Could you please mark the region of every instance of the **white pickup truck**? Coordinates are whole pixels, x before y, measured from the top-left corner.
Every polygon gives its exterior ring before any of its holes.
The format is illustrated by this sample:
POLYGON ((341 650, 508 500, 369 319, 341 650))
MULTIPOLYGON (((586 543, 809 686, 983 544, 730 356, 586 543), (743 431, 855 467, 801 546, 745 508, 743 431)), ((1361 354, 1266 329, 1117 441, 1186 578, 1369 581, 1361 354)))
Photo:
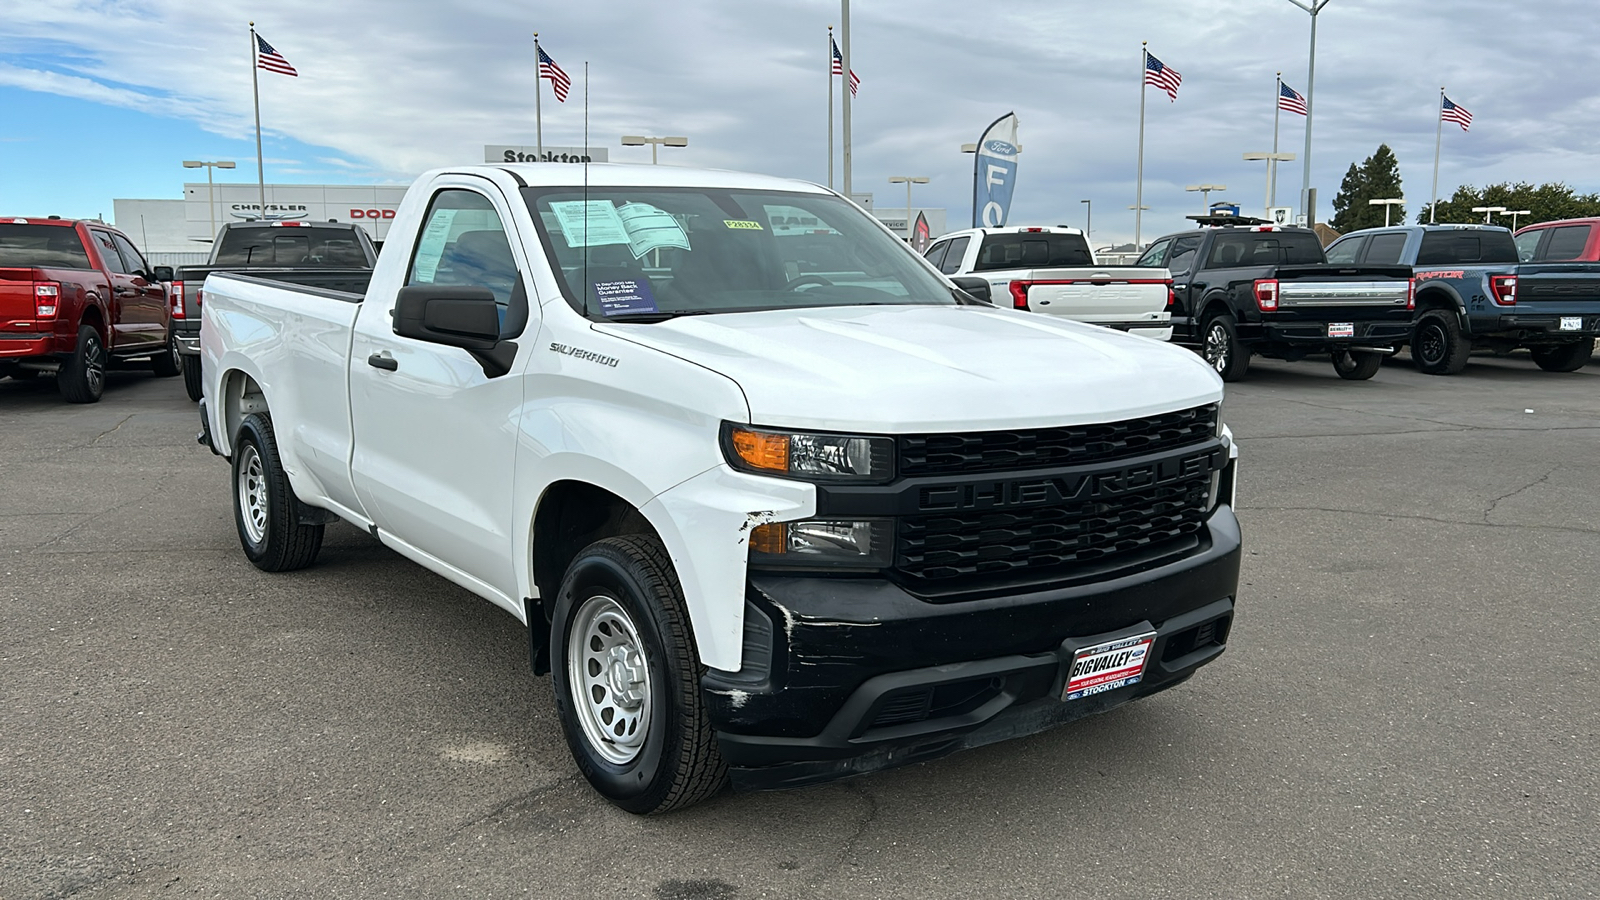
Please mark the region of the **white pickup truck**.
POLYGON ((1063 317, 1164 341, 1171 339, 1172 276, 1164 270, 1145 267, 1098 265, 1082 232, 1072 227, 1025 227, 973 228, 942 235, 924 254, 941 272, 965 282, 964 276, 987 281, 993 302, 1022 310, 1063 317))
POLYGON ((404 198, 364 295, 216 273, 204 284, 202 442, 232 462, 236 529, 247 557, 267 572, 306 567, 317 558, 325 525, 342 518, 410 559, 500 606, 528 626, 532 666, 552 676, 556 708, 577 766, 601 795, 633 813, 656 813, 701 800, 730 782, 740 789, 792 787, 927 759, 1092 714, 1179 683, 1225 649, 1238 579, 1241 537, 1232 508, 1236 450, 1220 419, 1221 380, 1191 352, 1111 331, 992 307, 967 297, 855 205, 813 184, 750 175, 660 167, 530 164, 436 170, 421 177, 404 198))

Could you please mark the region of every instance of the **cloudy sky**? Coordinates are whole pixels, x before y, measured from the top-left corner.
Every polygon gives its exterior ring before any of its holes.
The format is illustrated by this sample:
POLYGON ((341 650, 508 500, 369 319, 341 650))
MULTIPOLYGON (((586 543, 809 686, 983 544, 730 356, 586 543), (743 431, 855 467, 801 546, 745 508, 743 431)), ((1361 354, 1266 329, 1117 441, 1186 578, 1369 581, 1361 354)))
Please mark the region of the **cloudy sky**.
MULTIPOLYGON (((826 26, 840 23, 839 0, 595 0, 557 3, 534 0, 273 0, 267 4, 183 0, 0 0, 0 214, 110 215, 112 198, 181 197, 182 159, 235 159, 241 166, 223 180, 255 181, 248 20, 301 72, 298 78, 260 74, 269 183, 402 183, 431 166, 482 161, 482 145, 534 143, 533 31, 576 82, 565 105, 544 94, 546 144, 581 144, 584 136, 583 70, 589 64, 588 138, 618 161, 647 160, 648 149, 619 147, 621 133, 688 135, 688 149, 662 151, 672 162, 826 180, 826 26)), ((856 0, 852 5, 852 63, 863 82, 854 117, 854 186, 887 207, 904 201, 890 174, 929 175, 917 204, 947 207, 952 228, 971 214, 971 158, 958 150, 999 114, 1017 111, 1023 148, 1012 223, 1083 224, 1084 199, 1093 200, 1095 244, 1132 237, 1141 40, 1184 77, 1176 103, 1153 91, 1148 97, 1144 238, 1180 227, 1202 202, 1182 187, 1203 182, 1229 186, 1211 197, 1261 207, 1264 166, 1239 157, 1272 146, 1274 72, 1305 93, 1309 16, 1286 0, 968 0, 856 0)), ((1445 125, 1439 190, 1503 180, 1562 181, 1584 192, 1600 191, 1600 99, 1592 87, 1600 28, 1592 0, 1332 0, 1319 17, 1312 177, 1324 219, 1345 169, 1387 141, 1399 158, 1410 214, 1429 199, 1439 86, 1476 116, 1469 134, 1445 125)), ((1279 202, 1293 206, 1302 178, 1298 160, 1281 170, 1279 202)), ((1281 149, 1300 153, 1303 118, 1284 115, 1281 149)))

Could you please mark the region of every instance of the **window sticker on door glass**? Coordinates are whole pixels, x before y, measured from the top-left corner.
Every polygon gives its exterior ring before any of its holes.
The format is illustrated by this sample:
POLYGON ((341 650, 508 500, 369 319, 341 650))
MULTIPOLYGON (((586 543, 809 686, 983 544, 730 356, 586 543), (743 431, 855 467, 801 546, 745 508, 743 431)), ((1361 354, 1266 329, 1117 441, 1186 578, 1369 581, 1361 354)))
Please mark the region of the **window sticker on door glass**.
POLYGON ((634 202, 623 205, 618 213, 628 235, 631 254, 637 259, 654 250, 669 248, 690 250, 690 243, 680 223, 669 213, 649 204, 634 202))
POLYGON ((562 234, 569 247, 588 247, 629 243, 629 237, 622 219, 613 203, 608 200, 587 201, 555 201, 548 205, 559 221, 562 234))
POLYGON ((591 282, 600 311, 607 316, 637 313, 653 313, 659 311, 648 281, 643 279, 623 279, 591 282))
POLYGON ((454 224, 455 217, 459 210, 453 209, 435 209, 426 224, 419 242, 413 265, 412 283, 433 283, 438 266, 454 224))

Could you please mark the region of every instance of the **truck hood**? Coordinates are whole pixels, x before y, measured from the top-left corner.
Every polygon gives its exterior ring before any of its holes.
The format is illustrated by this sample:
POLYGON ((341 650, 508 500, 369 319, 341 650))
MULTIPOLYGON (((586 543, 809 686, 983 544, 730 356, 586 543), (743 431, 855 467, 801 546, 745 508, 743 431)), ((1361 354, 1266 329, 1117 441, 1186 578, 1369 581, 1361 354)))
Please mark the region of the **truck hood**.
POLYGON ((692 362, 732 378, 745 392, 753 424, 837 431, 893 433, 1038 427, 1114 421, 1182 409, 1223 399, 1222 381, 1194 353, 1168 344, 1084 324, 991 307, 884 306, 767 311, 678 318, 654 324, 598 323, 597 330, 692 362))

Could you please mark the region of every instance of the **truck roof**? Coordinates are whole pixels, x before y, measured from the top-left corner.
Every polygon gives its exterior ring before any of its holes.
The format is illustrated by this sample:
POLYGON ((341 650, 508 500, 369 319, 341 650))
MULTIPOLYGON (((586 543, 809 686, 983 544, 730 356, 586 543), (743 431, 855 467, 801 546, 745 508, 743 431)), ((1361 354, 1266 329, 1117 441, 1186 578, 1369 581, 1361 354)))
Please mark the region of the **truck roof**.
POLYGON ((651 186, 750 189, 827 194, 829 190, 811 182, 726 170, 693 168, 663 165, 647 165, 608 163, 573 164, 569 163, 509 163, 440 168, 430 173, 456 173, 486 175, 510 172, 530 187, 579 187, 587 182, 590 186, 613 187, 651 186))
POLYGON ((1421 231, 1425 233, 1449 231, 1495 231, 1506 232, 1510 230, 1504 226, 1480 224, 1407 224, 1398 223, 1388 226, 1375 226, 1351 231, 1339 236, 1344 237, 1356 234, 1379 231, 1405 231, 1410 232, 1421 231))
POLYGON ((940 235, 935 239, 941 239, 958 234, 981 234, 985 235, 996 234, 1027 233, 1054 233, 1059 234, 1082 235, 1082 230, 1071 226, 1059 225, 1057 226, 1014 226, 969 228, 956 230, 940 235))
POLYGON ((58 216, 38 217, 14 217, 6 216, 0 218, 0 223, 39 225, 54 225, 70 227, 80 223, 110 228, 115 228, 99 219, 76 219, 62 218, 58 216))

